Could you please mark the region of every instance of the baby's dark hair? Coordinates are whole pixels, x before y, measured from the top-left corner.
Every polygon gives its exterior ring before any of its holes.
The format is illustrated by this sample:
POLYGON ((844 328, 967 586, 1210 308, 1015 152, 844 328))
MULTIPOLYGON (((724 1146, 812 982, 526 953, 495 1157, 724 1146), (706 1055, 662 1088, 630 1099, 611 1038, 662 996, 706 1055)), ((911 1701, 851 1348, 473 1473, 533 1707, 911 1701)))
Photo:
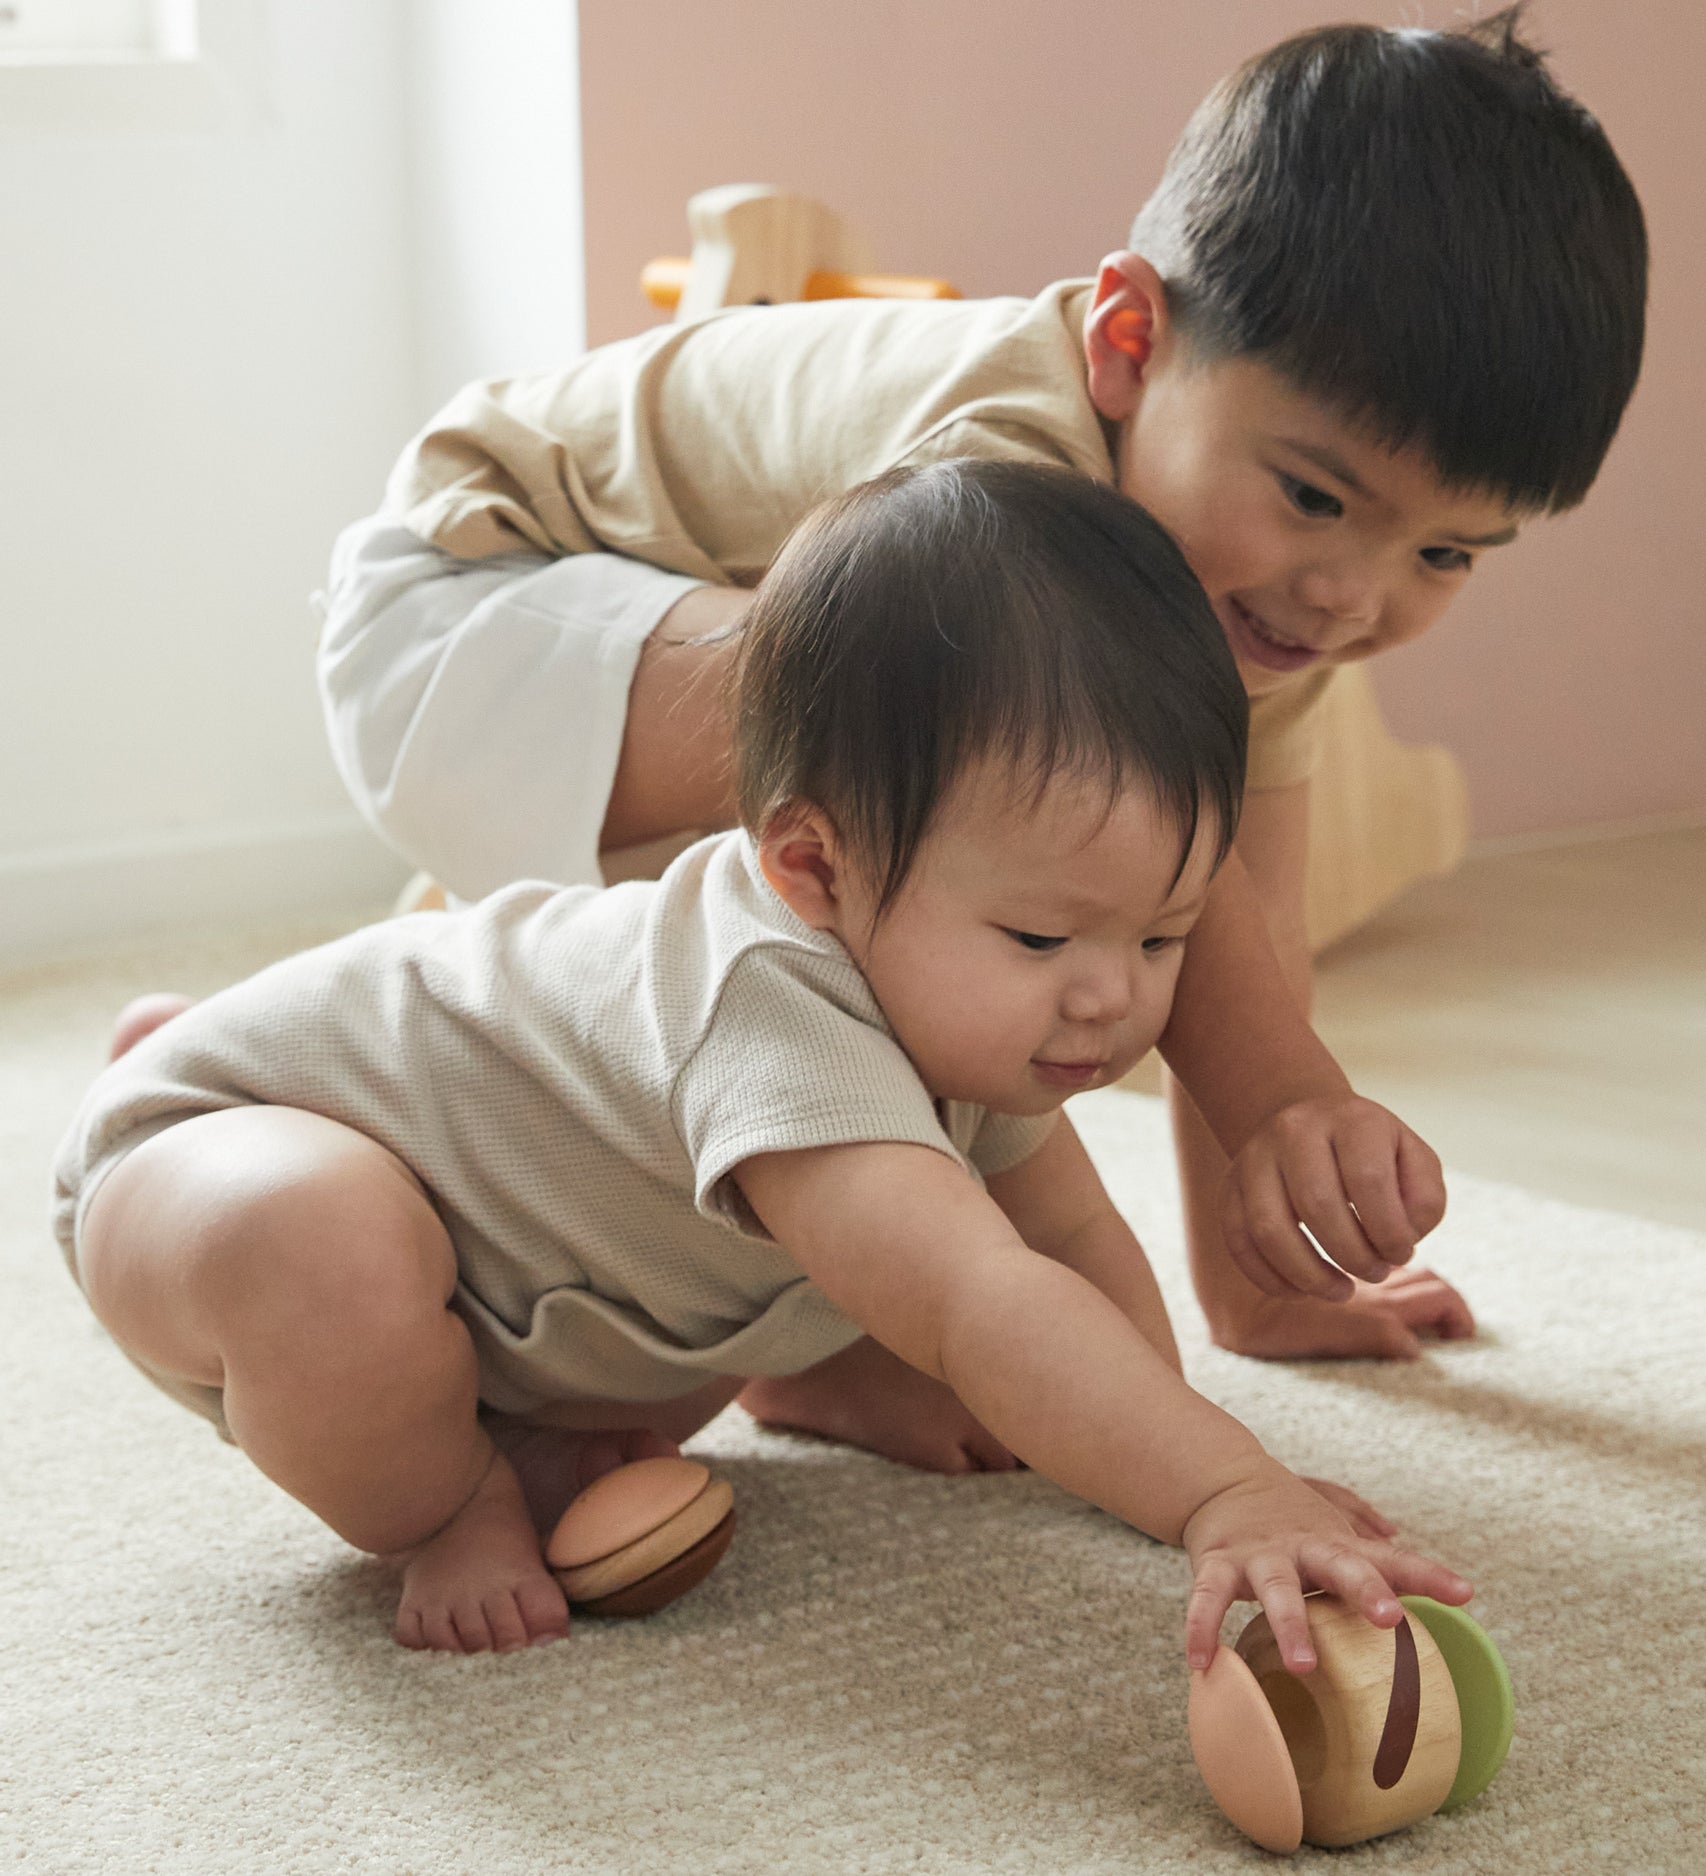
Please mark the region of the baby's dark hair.
POLYGON ((791 536, 760 586, 742 628, 735 740, 742 822, 757 834, 793 801, 821 808, 879 884, 878 915, 903 887, 934 817, 958 776, 980 757, 1012 762, 1018 787, 1034 800, 1062 773, 1105 783, 1110 807, 1124 787, 1147 785, 1179 835, 1181 871, 1205 819, 1223 859, 1237 828, 1244 783, 1249 705, 1213 608, 1172 539, 1144 510, 1111 487, 1059 467, 964 459, 893 471, 823 504, 791 536))
POLYGON ((1643 347, 1648 257, 1644 218, 1634 189, 1596 120, 1551 80, 1542 53, 1519 38, 1520 4, 1455 33, 1345 25, 1304 33, 1251 60, 1219 85, 1194 115, 1129 240, 1162 274, 1182 337, 1201 357, 1255 356, 1393 449, 1419 446, 1449 486, 1493 494, 1518 511, 1559 511, 1579 503, 1593 482, 1636 381, 1643 347))

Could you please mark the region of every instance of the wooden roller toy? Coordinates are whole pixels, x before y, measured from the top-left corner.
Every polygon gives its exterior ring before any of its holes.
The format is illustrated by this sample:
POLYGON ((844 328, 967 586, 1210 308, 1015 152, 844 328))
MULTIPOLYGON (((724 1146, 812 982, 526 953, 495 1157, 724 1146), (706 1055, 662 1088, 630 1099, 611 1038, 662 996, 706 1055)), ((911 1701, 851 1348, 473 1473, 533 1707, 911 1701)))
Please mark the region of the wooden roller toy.
POLYGON ((567 1507, 545 1546, 545 1560, 564 1590, 572 1609, 598 1616, 637 1617, 657 1612, 697 1585, 718 1563, 730 1544, 735 1524, 732 1488, 698 1462, 682 1457, 656 1457, 626 1464, 595 1481, 567 1507))
POLYGON ((1327 1848, 1358 1843, 1465 1804, 1487 1787, 1505 1759, 1512 1735, 1513 1701, 1509 1676, 1493 1643, 1463 1611, 1418 1595, 1400 1598, 1407 1614, 1395 1629, 1380 1629, 1334 1597, 1317 1593, 1305 1602, 1318 1667, 1305 1677, 1286 1670, 1265 1614, 1254 1618, 1232 1649, 1222 1645, 1209 1669, 1193 1675, 1188 1720, 1193 1753, 1208 1790, 1229 1820, 1265 1850, 1290 1854, 1304 1841, 1327 1848))

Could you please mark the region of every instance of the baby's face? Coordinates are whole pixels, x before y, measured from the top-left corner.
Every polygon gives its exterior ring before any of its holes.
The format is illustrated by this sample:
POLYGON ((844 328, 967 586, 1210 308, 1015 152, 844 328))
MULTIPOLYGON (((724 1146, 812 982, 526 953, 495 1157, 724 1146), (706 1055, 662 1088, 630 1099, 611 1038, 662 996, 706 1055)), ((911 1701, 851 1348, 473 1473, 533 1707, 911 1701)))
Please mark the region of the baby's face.
POLYGON ((1247 357, 1199 363, 1174 343, 1158 351, 1119 441, 1119 484, 1172 532, 1214 604, 1249 694, 1258 696, 1313 665, 1356 661, 1416 637, 1436 620, 1464 584, 1479 552, 1514 538, 1516 517, 1500 500, 1447 490, 1423 455, 1380 448, 1272 368, 1247 357))
POLYGON ((945 804, 899 896, 871 931, 874 891, 857 879, 847 883, 837 926, 932 1097, 972 1102, 1006 1114, 1037 1114, 1056 1108, 1071 1094, 1117 1080, 1153 1046, 1168 1020, 1186 935, 1200 912, 1212 875, 1214 829, 1204 826, 1177 882, 1178 838, 1144 790, 1127 791, 1107 812, 1105 785, 1056 780, 1037 809, 1013 797, 1005 776, 987 767, 963 777, 945 804))

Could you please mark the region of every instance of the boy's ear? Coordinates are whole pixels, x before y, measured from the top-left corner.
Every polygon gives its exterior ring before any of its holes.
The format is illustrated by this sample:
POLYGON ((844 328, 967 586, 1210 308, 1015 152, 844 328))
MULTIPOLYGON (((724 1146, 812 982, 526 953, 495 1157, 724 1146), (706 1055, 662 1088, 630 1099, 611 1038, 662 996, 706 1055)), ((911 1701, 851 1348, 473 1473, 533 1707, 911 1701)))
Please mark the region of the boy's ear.
POLYGON ((843 897, 842 848, 833 825, 822 811, 808 803, 790 804, 770 820, 757 841, 760 868, 768 883, 803 922, 817 930, 835 930, 839 924, 843 897))
POLYGON ((1132 415, 1141 396, 1146 372, 1157 349, 1167 337, 1168 315, 1166 288, 1157 270, 1143 255, 1121 250, 1104 258, 1099 267, 1095 293, 1083 332, 1089 394, 1099 413, 1110 422, 1122 423, 1132 415))

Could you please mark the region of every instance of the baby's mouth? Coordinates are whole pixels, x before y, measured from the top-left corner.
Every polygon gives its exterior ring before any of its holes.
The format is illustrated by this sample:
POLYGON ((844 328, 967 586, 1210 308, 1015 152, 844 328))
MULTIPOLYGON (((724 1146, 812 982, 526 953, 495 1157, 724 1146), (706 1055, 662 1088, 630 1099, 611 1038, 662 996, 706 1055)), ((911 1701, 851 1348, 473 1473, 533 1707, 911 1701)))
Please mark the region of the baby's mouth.
POLYGON ((1100 1061, 1072 1062, 1053 1062, 1039 1059, 1033 1059, 1033 1069, 1045 1085, 1075 1088, 1087 1087, 1103 1073, 1107 1063, 1100 1061))

